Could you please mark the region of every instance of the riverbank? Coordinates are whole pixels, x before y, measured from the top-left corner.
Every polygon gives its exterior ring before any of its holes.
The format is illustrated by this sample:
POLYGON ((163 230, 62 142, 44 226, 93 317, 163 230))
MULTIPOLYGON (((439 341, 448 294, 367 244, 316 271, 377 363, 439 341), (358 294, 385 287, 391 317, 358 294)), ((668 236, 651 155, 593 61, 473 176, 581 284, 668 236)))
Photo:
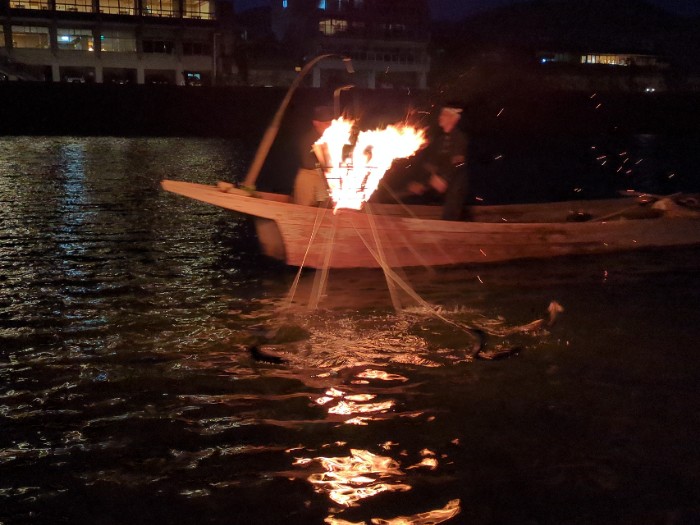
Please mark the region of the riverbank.
MULTIPOLYGON (((8 82, 0 84, 0 135, 12 136, 31 135, 124 136, 163 136, 243 138, 250 136, 257 141, 271 120, 286 93, 287 88, 233 87, 191 87, 163 85, 54 84, 8 82)), ((399 118, 415 97, 406 93, 359 91, 350 97, 344 92, 340 101, 378 116, 383 115, 387 120, 399 118)), ((333 91, 317 89, 300 89, 294 96, 285 118, 285 126, 311 114, 310 108, 318 104, 333 105, 333 91)))
MULTIPOLYGON (((155 136, 222 137, 250 138, 256 142, 271 120, 286 92, 285 88, 233 87, 187 87, 163 85, 51 84, 37 83, 0 82, 0 135, 155 136)), ((666 134, 700 132, 700 93, 597 93, 541 90, 535 91, 489 93, 462 102, 465 107, 465 126, 473 135, 498 134, 517 135, 534 133, 588 135, 612 132, 666 134)), ((440 99, 427 93, 386 90, 352 90, 341 92, 340 105, 374 124, 388 123, 405 118, 410 108, 428 111, 440 99)), ((333 90, 304 88, 295 93, 283 125, 292 128, 305 122, 311 107, 318 104, 333 104, 333 90)))

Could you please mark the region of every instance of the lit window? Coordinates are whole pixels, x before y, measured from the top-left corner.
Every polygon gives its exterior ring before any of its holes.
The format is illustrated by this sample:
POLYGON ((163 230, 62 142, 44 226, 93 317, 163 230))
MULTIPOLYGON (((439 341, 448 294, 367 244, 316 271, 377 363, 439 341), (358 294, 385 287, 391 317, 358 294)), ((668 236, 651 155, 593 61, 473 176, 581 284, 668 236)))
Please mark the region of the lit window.
POLYGON ((178 2, 171 0, 144 0, 143 4, 143 14, 147 16, 166 17, 179 17, 178 7, 178 2))
POLYGON ((135 0, 99 0, 99 9, 101 13, 120 15, 136 15, 135 0))
POLYGON ((282 8, 285 9, 288 7, 288 0, 283 0, 282 3, 282 8))
POLYGON ((22 26, 12 26, 11 29, 13 47, 17 48, 38 49, 49 49, 49 31, 48 27, 22 26))
POLYGON ((214 9, 213 2, 209 0, 184 0, 183 3, 184 11, 183 18, 206 19, 214 19, 214 9))
POLYGON ((94 38, 91 30, 85 29, 79 29, 57 28, 57 41, 59 50, 92 51, 94 51, 94 38))
POLYGON ((599 64, 619 66, 629 66, 631 62, 630 57, 626 55, 582 55, 581 58, 581 63, 586 64, 599 64))
POLYGON ((203 83, 202 74, 199 72, 184 71, 183 74, 186 85, 191 86, 201 86, 203 83))
POLYGON ((346 20, 334 19, 326 19, 319 22, 319 31, 323 34, 327 36, 333 35, 339 33, 346 32, 348 28, 348 24, 346 20))
POLYGON ((26 9, 45 10, 49 9, 48 0, 10 0, 9 7, 15 9, 26 9))
POLYGON ((57 11, 80 12, 93 12, 92 0, 56 0, 55 6, 57 11))
POLYGON ((326 10, 326 0, 319 0, 318 7, 320 9, 326 10))
POLYGON ((128 31, 121 31, 115 30, 113 31, 104 31, 100 38, 101 42, 101 50, 105 52, 136 52, 136 42, 135 33, 128 31))

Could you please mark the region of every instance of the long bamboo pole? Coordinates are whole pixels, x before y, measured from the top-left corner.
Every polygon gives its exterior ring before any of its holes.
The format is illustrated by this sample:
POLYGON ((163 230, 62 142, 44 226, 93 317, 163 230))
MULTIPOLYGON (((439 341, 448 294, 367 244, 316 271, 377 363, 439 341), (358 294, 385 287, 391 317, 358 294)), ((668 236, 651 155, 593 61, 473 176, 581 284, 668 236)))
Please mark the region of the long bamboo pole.
POLYGON ((292 97, 304 77, 317 63, 326 58, 335 57, 342 58, 349 73, 353 73, 352 64, 349 58, 334 54, 324 54, 316 57, 307 63, 296 77, 292 83, 266 131, 261 141, 255 156, 248 171, 243 184, 247 188, 254 188, 258 176, 266 158, 279 130, 282 119, 292 97))

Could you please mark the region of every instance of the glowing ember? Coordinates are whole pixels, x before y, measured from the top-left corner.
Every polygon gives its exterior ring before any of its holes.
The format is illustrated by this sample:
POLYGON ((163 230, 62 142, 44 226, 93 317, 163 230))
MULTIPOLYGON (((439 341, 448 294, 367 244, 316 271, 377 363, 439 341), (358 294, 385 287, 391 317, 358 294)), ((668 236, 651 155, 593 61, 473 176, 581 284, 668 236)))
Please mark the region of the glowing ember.
POLYGON ((314 146, 317 156, 323 159, 325 173, 335 210, 341 208, 360 209, 378 187, 380 181, 395 159, 410 157, 425 143, 425 132, 410 126, 389 126, 384 129, 359 132, 352 151, 348 152, 345 146, 351 146, 354 122, 340 118, 333 122, 314 146))

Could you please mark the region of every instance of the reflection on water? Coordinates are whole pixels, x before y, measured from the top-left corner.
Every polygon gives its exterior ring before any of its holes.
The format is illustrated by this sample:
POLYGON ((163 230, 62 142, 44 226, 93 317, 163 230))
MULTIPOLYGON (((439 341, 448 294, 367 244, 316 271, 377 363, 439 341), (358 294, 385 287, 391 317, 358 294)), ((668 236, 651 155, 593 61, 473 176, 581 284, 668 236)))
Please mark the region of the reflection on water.
POLYGON ((235 140, 0 138, 0 522, 9 524, 182 523, 396 524, 475 523, 691 523, 697 520, 699 456, 693 442, 700 431, 697 341, 700 336, 699 250, 692 249, 415 272, 405 276, 425 302, 395 313, 383 276, 376 272, 332 272, 317 309, 306 308, 316 275, 303 273, 292 308, 281 310, 296 274, 260 257, 250 226, 236 215, 163 193, 157 182, 166 177, 205 183, 241 178, 247 153, 235 140), (490 362, 474 358, 475 338, 464 326, 483 331, 487 350, 523 349, 508 359, 490 362), (256 360, 248 350, 251 344, 283 358, 281 364, 256 360), (566 308, 554 325, 542 324, 552 299, 566 308))
POLYGON ((411 487, 399 481, 405 474, 400 470, 398 462, 388 457, 374 455, 368 451, 351 449, 350 456, 329 458, 322 457, 314 459, 321 465, 323 472, 309 475, 308 480, 321 492, 327 493, 331 500, 341 505, 354 506, 362 499, 374 496, 383 492, 408 491, 411 487))
MULTIPOLYGON (((294 465, 310 470, 320 466, 321 471, 309 474, 307 478, 317 492, 325 494, 334 502, 344 507, 358 507, 362 500, 373 497, 385 492, 406 492, 411 490, 406 473, 401 468, 401 461, 388 456, 375 454, 370 451, 350 448, 348 456, 332 457, 303 457, 295 455, 294 465)), ((377 394, 350 394, 331 387, 323 396, 316 399, 316 403, 327 408, 328 414, 344 416, 344 423, 352 425, 366 425, 384 418, 395 406, 396 402, 392 399, 377 402, 377 394)), ((406 516, 390 519, 372 518, 371 523, 441 523, 459 514, 459 500, 452 500, 445 508, 426 512, 410 517, 406 516)), ((395 381, 404 382, 409 380, 405 377, 376 370, 367 369, 354 376, 360 380, 353 380, 352 384, 368 385, 371 380, 395 381)), ((420 462, 406 468, 406 470, 422 468, 437 470, 438 461, 433 452, 423 448, 420 462)), ((332 509, 325 521, 332 524, 349 523, 340 519, 343 509, 332 509)), ((380 448, 388 452, 397 447, 398 443, 387 441, 380 448)), ((346 442, 337 442, 324 448, 345 448, 346 442)), ((398 414, 404 417, 418 418, 422 413, 398 414)), ((403 450, 398 455, 408 456, 407 451, 403 450)), ((290 451, 296 454, 302 453, 301 449, 290 451)))

